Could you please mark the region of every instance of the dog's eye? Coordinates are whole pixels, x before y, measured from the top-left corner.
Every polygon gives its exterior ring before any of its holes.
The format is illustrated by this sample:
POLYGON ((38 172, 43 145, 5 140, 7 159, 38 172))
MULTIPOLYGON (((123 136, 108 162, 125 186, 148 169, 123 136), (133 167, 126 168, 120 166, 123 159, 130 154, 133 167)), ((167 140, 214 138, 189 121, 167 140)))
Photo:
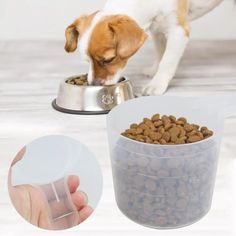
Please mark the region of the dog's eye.
POLYGON ((111 58, 102 60, 102 64, 104 65, 112 63, 114 61, 115 57, 113 57, 111 58))

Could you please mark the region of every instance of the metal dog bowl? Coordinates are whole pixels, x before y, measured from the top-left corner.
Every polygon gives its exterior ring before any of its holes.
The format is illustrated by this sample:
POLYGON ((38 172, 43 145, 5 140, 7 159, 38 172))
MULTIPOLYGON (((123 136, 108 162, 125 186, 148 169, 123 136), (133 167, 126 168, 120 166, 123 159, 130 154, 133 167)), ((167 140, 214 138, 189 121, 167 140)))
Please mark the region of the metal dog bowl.
POLYGON ((107 114, 111 109, 125 101, 135 98, 134 97, 132 86, 130 81, 126 78, 122 78, 119 83, 114 85, 102 86, 83 86, 73 85, 66 82, 66 81, 80 77, 78 76, 73 76, 62 81, 59 89, 58 96, 52 103, 53 108, 61 112, 72 114, 83 114, 87 115, 98 114, 107 114))

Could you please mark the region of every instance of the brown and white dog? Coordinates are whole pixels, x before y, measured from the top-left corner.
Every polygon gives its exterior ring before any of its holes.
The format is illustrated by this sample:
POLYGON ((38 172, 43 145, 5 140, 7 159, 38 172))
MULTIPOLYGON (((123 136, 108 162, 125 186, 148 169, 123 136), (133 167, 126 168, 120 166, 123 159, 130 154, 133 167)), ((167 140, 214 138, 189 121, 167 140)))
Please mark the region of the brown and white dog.
POLYGON ((155 45, 156 59, 154 65, 148 70, 148 74, 155 74, 152 80, 143 90, 143 95, 154 95, 163 94, 168 87, 169 83, 174 76, 180 60, 184 52, 189 39, 190 31, 189 25, 190 21, 200 17, 213 9, 224 0, 149 0, 145 1, 141 0, 127 0, 123 1, 115 0, 108 0, 103 10, 94 13, 90 15, 83 16, 73 22, 66 30, 66 41, 65 50, 68 52, 74 52, 78 48, 81 55, 89 62, 90 66, 88 77, 89 84, 100 85, 108 85, 117 83, 128 61, 142 46, 147 38, 149 33, 152 37, 155 45))

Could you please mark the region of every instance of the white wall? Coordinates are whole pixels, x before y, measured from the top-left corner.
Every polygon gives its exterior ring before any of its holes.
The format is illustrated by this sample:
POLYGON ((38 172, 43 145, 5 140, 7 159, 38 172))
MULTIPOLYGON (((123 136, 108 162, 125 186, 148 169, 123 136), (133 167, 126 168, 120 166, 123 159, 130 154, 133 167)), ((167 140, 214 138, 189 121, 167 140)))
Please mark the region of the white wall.
POLYGON ((224 0, 224 2, 210 13, 192 23, 192 37, 198 39, 236 39, 236 2, 233 0, 224 0))
MULTIPOLYGON (((35 39, 46 39, 44 40, 64 39, 64 31, 67 25, 71 23, 74 19, 82 14, 94 11, 102 8, 106 0, 0 0, 0 40, 35 39)), ((193 23, 193 38, 200 39, 236 39, 236 4, 231 0, 225 0, 222 5, 209 14, 193 23)))

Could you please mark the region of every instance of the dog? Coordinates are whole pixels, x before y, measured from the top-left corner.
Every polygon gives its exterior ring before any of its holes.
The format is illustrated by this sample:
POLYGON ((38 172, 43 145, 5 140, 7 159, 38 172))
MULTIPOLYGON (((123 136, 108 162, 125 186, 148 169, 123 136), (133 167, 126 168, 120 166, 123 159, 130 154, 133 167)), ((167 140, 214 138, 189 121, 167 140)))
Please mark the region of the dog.
POLYGON ((110 85, 118 83, 122 73, 126 66, 128 61, 144 44, 148 37, 152 37, 154 43, 156 58, 152 67, 145 71, 146 74, 155 74, 150 83, 143 89, 143 95, 149 96, 163 94, 167 89, 170 82, 174 76, 181 58, 189 41, 190 31, 190 22, 204 15, 212 10, 224 0, 149 0, 145 1, 141 0, 128 0, 122 1, 112 0, 108 0, 103 10, 87 15, 81 17, 68 26, 65 33, 66 39, 65 50, 70 53, 78 49, 83 58, 89 62, 88 84, 93 85, 110 85))

